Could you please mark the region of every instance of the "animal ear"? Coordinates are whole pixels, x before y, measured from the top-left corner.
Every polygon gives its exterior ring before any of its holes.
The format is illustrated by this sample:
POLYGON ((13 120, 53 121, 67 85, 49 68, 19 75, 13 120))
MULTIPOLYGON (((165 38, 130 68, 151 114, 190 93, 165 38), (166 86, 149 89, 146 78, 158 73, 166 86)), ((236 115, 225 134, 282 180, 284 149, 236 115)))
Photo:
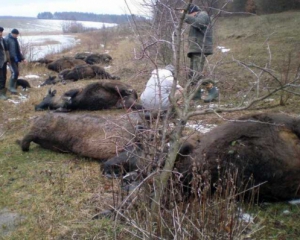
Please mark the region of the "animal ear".
POLYGON ((51 87, 48 91, 48 94, 51 94, 51 87))
POLYGON ((58 92, 55 90, 53 90, 51 94, 52 96, 56 96, 54 95, 58 92))

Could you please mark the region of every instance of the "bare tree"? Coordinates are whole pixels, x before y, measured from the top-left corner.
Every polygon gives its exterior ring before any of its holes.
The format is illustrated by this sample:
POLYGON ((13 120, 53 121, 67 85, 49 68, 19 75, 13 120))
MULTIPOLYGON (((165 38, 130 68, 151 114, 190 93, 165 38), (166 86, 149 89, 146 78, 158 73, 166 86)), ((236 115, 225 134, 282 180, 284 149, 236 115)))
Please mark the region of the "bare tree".
MULTIPOLYGON (((268 59, 264 66, 260 66, 255 63, 242 61, 237 59, 233 56, 230 61, 222 59, 212 61, 207 58, 204 78, 198 81, 196 85, 192 85, 193 79, 188 78, 186 72, 188 68, 187 60, 185 56, 187 43, 186 34, 188 26, 184 24, 185 17, 190 4, 197 3, 203 9, 207 10, 210 14, 212 25, 207 27, 214 27, 219 16, 224 10, 230 0, 224 1, 217 1, 211 0, 201 1, 163 0, 159 1, 143 0, 144 6, 150 7, 152 11, 152 18, 147 22, 140 25, 133 21, 132 25, 139 41, 140 51, 135 54, 136 59, 146 59, 151 63, 154 69, 171 62, 175 67, 173 87, 170 96, 170 100, 172 104, 168 110, 166 116, 161 123, 158 118, 150 125, 151 134, 155 134, 155 142, 152 137, 148 138, 143 149, 147 149, 142 156, 146 161, 150 162, 155 160, 157 168, 153 171, 148 169, 151 173, 148 177, 154 178, 152 187, 153 193, 150 197, 151 206, 150 219, 155 223, 160 222, 161 214, 160 210, 167 187, 170 187, 170 180, 172 175, 181 174, 173 171, 181 144, 181 139, 186 125, 191 117, 212 113, 241 111, 242 110, 250 109, 266 100, 266 99, 279 93, 286 93, 299 95, 298 91, 300 78, 299 67, 295 70, 287 69, 285 74, 278 73, 271 67, 272 59, 272 53, 267 40, 264 44, 267 48, 268 59), (252 81, 247 83, 247 87, 242 93, 237 96, 235 103, 231 103, 223 107, 219 102, 216 105, 198 109, 190 106, 195 106, 192 99, 195 94, 201 87, 202 82, 214 77, 219 68, 228 64, 234 64, 238 67, 250 73, 252 81), (175 94, 176 86, 179 82, 184 88, 183 95, 184 97, 183 104, 179 105, 176 103, 175 94), (163 154, 168 143, 169 145, 167 154, 163 154), (174 126, 170 127, 170 122, 174 123, 174 126), (183 10, 182 14, 177 10, 183 10)), ((151 226, 147 233, 141 230, 145 236, 149 237, 148 233, 153 231, 151 226)), ((230 178, 233 178, 234 173, 230 178)))

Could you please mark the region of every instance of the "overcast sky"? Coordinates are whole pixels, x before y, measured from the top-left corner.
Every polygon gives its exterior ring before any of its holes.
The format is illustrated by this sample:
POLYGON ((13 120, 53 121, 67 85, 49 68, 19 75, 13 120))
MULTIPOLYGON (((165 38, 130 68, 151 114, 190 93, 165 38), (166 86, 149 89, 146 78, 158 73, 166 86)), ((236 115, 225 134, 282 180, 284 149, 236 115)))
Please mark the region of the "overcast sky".
MULTIPOLYGON (((53 13, 56 12, 66 11, 87 12, 99 14, 124 14, 129 13, 127 6, 126 8, 125 0, 7 0, 1 4, 0 11, 0 16, 17 16, 36 17, 38 13, 48 11, 53 13)), ((141 11, 140 4, 144 0, 127 0, 127 2, 130 6, 132 13, 140 15, 139 12, 141 11)))

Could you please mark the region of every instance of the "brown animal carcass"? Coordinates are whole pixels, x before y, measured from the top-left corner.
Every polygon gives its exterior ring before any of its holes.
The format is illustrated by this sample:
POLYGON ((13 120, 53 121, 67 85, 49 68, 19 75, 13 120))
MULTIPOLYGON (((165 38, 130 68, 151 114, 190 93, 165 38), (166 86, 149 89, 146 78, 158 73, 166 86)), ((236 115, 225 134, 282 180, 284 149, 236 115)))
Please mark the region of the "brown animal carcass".
MULTIPOLYGON (((263 113, 244 117, 219 126, 199 138, 197 134, 187 138, 183 142, 176 160, 175 167, 177 172, 181 172, 185 194, 190 195, 190 185, 196 172, 202 178, 202 185, 205 178, 211 185, 212 191, 215 191, 215 187, 221 182, 225 182, 226 178, 231 174, 233 180, 232 185, 236 184, 238 193, 246 190, 254 186, 260 186, 254 190, 259 193, 259 201, 282 201, 300 197, 300 118, 296 118, 283 114, 263 113)), ((119 173, 122 167, 126 171, 135 169, 140 166, 139 159, 125 156, 120 154, 119 157, 115 157, 104 164, 104 172, 111 174, 112 171, 119 173)), ((251 195, 251 190, 244 196, 251 195)))
POLYGON ((85 61, 84 61, 80 59, 76 59, 72 57, 64 57, 59 59, 58 59, 48 64, 47 67, 50 70, 57 72, 59 72, 65 69, 69 69, 74 67, 78 65, 86 64, 85 61))
POLYGON ((196 165, 200 173, 207 171, 211 176, 211 182, 213 186, 220 179, 225 178, 225 172, 237 173, 237 177, 236 181, 240 191, 242 191, 252 186, 262 184, 259 188, 259 196, 260 200, 275 201, 293 199, 291 198, 300 197, 300 119, 282 114, 276 114, 266 113, 244 117, 232 122, 227 123, 217 127, 202 137, 200 142, 195 145, 187 143, 182 146, 185 155, 190 153, 190 156, 179 156, 176 166, 179 172, 186 173, 187 178, 187 182, 191 180, 192 167, 196 165))
POLYGON ((104 53, 103 54, 97 53, 92 53, 84 52, 82 53, 77 53, 75 56, 76 59, 80 59, 85 61, 86 63, 91 65, 96 64, 108 64, 112 61, 112 57, 108 54, 104 53))
POLYGON ((106 54, 100 54, 94 53, 96 54, 91 54, 87 56, 86 57, 84 60, 87 64, 92 64, 90 65, 97 64, 108 64, 112 61, 112 57, 110 55, 106 54))
POLYGON ((81 53, 76 53, 75 58, 75 59, 79 59, 83 60, 88 56, 92 54, 91 52, 79 52, 81 53))
POLYGON ((59 77, 63 80, 71 80, 76 81, 80 79, 94 79, 92 78, 99 79, 107 79, 118 80, 121 78, 114 76, 113 76, 109 73, 105 71, 106 70, 102 67, 97 66, 93 66, 86 64, 82 64, 84 65, 79 65, 72 68, 63 70, 64 71, 59 72, 59 77))
POLYGON ((44 148, 64 153, 73 153, 82 156, 100 160, 104 160, 115 156, 119 151, 123 150, 124 146, 131 142, 135 135, 135 129, 139 119, 137 114, 127 114, 115 113, 112 115, 107 115, 102 117, 77 114, 48 113, 35 119, 28 134, 19 142, 23 151, 29 151, 30 143, 33 142, 44 148))
POLYGON ((143 107, 136 103, 138 96, 136 92, 130 85, 117 81, 107 80, 103 80, 98 82, 89 84, 85 88, 81 89, 72 89, 66 92, 60 97, 56 97, 56 90, 53 91, 49 90, 47 96, 42 100, 43 101, 34 107, 37 111, 50 109, 53 110, 60 108, 67 110, 98 110, 116 108, 123 108, 140 109, 143 107))

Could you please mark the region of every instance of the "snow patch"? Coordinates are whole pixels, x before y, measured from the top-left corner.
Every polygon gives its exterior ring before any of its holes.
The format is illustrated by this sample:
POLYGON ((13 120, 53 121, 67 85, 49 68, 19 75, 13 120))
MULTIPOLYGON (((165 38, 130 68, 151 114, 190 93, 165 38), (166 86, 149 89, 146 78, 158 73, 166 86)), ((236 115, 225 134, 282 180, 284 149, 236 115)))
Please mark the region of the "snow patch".
POLYGON ((297 199, 289 201, 290 204, 295 205, 300 204, 300 199, 297 199))
POLYGON ((7 101, 12 103, 16 105, 22 102, 26 102, 28 100, 28 96, 26 95, 21 94, 23 93, 19 93, 19 96, 18 94, 17 99, 8 99, 7 101))
POLYGON ((230 51, 230 49, 228 49, 223 46, 217 46, 217 49, 220 49, 222 53, 225 53, 230 51))
POLYGON ((254 216, 253 218, 250 214, 246 213, 242 213, 240 216, 240 219, 247 223, 254 223, 254 216))
POLYGON ((284 210, 283 213, 285 215, 289 215, 290 213, 290 211, 288 210, 284 210))
POLYGON ((30 75, 25 75, 24 79, 25 78, 34 78, 36 79, 41 78, 37 75, 32 75, 28 74, 30 75))
POLYGON ((187 122, 186 127, 191 128, 202 133, 206 133, 210 131, 218 125, 212 124, 207 124, 203 125, 199 123, 200 124, 194 124, 188 123, 187 122))

